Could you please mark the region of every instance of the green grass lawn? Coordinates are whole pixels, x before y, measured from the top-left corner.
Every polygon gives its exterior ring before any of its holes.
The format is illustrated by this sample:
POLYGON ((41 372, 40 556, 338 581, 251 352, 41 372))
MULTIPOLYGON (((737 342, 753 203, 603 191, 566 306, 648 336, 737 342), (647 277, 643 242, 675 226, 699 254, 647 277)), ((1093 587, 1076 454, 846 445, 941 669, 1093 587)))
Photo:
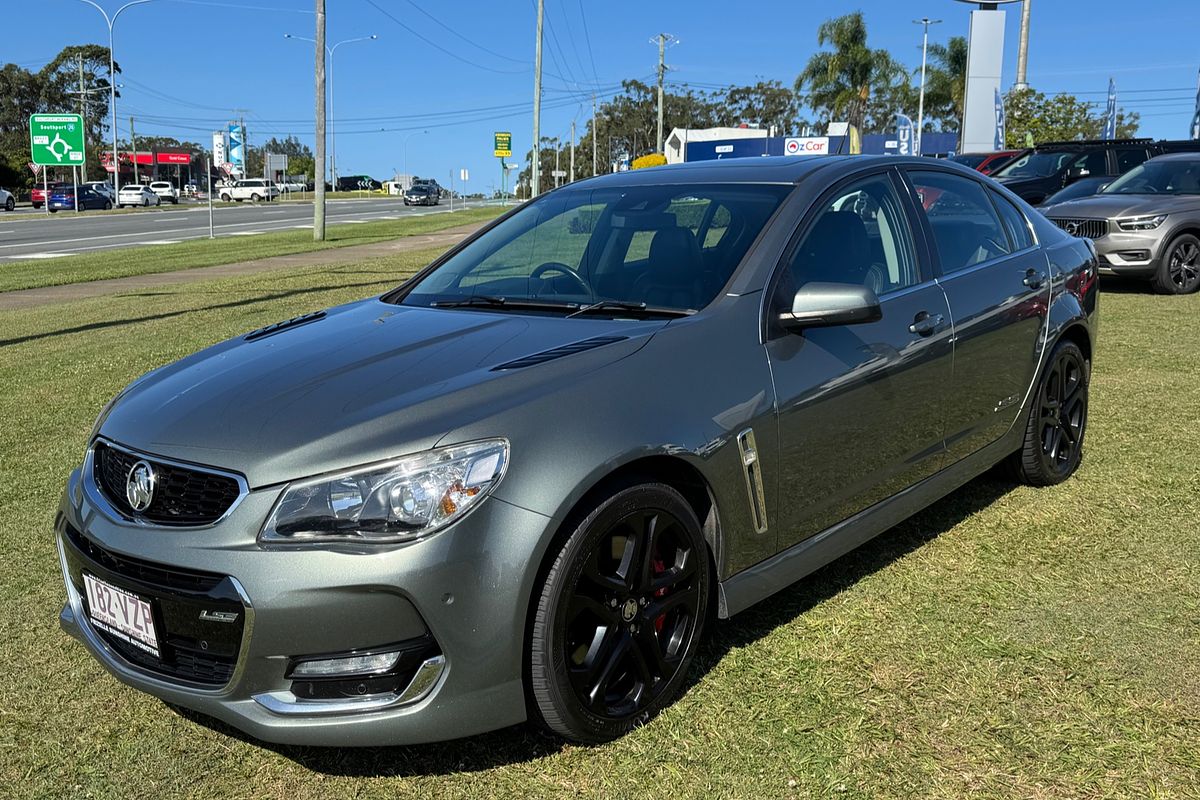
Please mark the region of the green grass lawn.
POLYGON ((428 252, 356 264, 226 280, 5 313, 0 324, 0 588, 0 636, 7 663, 0 689, 0 797, 378 798, 587 796, 592 797, 976 798, 1180 798, 1200 795, 1200 296, 1171 298, 1126 291, 1104 295, 1085 464, 1077 477, 1059 487, 1034 491, 987 475, 819 573, 712 630, 684 697, 653 722, 616 743, 594 748, 567 746, 523 727, 434 746, 357 750, 267 747, 205 724, 116 682, 56 625, 64 594, 50 527, 64 479, 81 458, 92 420, 106 400, 135 376, 205 345, 299 313, 379 292, 430 259, 428 252))
POLYGON ((21 261, 0 264, 0 291, 34 288, 227 264, 280 255, 287 255, 376 242, 433 232, 474 222, 490 220, 505 210, 498 207, 478 207, 460 211, 354 224, 334 224, 327 227, 325 242, 314 242, 312 230, 288 230, 252 236, 224 236, 214 239, 195 239, 174 244, 139 247, 68 256, 54 259, 21 261))

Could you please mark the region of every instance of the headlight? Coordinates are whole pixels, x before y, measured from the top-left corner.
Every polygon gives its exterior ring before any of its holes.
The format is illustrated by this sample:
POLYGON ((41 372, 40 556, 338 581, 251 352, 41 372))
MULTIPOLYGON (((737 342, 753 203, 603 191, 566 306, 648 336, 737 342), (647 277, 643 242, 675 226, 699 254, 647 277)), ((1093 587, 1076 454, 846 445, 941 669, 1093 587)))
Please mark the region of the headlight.
POLYGON ((416 539, 434 532, 454 522, 476 506, 501 479, 508 461, 508 443, 501 438, 437 449, 340 473, 291 483, 284 490, 259 538, 273 542, 350 541, 373 543, 395 543, 416 539))
POLYGON ((1156 215, 1152 216, 1143 216, 1120 219, 1116 220, 1117 224, 1121 230, 1128 231, 1139 231, 1152 230, 1158 228, 1165 220, 1167 215, 1156 215))

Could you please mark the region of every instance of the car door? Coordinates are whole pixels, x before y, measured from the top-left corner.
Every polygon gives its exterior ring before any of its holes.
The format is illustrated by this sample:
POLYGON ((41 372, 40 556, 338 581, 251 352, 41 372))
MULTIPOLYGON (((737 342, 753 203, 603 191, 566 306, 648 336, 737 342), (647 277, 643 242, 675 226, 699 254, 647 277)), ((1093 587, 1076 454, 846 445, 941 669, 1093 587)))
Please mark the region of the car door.
POLYGON ((943 398, 951 377, 950 315, 945 294, 933 279, 913 233, 917 218, 894 171, 887 169, 849 179, 822 197, 794 235, 769 290, 769 319, 790 308, 796 289, 811 281, 866 284, 878 295, 883 318, 869 323, 809 329, 798 335, 769 329, 766 344, 776 395, 780 453, 777 485, 779 545, 783 549, 815 534, 937 471, 943 460, 943 398))
POLYGON ((972 178, 928 168, 910 169, 905 172, 915 194, 928 200, 919 204, 923 226, 937 256, 941 284, 949 300, 954 336, 953 383, 946 395, 945 435, 948 460, 956 461, 999 439, 1012 425, 1033 382, 1042 353, 1050 287, 1046 257, 1036 244, 1025 214, 995 190, 972 178))

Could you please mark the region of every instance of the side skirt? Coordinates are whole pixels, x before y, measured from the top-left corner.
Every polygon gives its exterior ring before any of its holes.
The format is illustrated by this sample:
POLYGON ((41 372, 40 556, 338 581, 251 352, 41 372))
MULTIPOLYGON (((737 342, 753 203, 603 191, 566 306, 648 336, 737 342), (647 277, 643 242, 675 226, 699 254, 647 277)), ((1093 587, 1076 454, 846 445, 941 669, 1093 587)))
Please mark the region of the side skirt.
MULTIPOLYGON (((1017 434, 1023 435, 1024 425, 1016 425, 1003 438, 918 483, 799 543, 756 565, 743 570, 718 584, 718 616, 724 620, 800 580, 949 494, 997 464, 1021 445, 1017 434)), ((1025 410, 1018 419, 1025 420, 1025 410)))

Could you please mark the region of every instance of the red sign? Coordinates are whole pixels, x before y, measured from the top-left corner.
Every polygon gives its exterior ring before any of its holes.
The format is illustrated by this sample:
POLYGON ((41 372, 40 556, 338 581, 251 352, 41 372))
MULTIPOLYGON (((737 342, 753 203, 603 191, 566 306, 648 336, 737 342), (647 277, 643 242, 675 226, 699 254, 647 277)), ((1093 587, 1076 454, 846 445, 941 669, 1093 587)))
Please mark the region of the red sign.
POLYGON ((191 154, 187 152, 157 152, 158 164, 190 164, 191 160, 191 154))
MULTIPOLYGON (((148 166, 156 163, 172 165, 190 164, 192 156, 190 152, 184 151, 159 151, 157 152, 138 152, 134 154, 127 152, 120 152, 118 156, 123 168, 128 168, 136 156, 136 162, 139 166, 144 165, 148 166)), ((106 151, 101 153, 100 157, 102 165, 106 171, 112 172, 111 159, 111 153, 106 151)))

